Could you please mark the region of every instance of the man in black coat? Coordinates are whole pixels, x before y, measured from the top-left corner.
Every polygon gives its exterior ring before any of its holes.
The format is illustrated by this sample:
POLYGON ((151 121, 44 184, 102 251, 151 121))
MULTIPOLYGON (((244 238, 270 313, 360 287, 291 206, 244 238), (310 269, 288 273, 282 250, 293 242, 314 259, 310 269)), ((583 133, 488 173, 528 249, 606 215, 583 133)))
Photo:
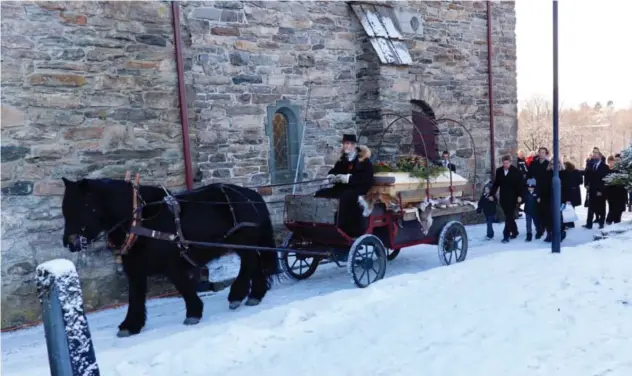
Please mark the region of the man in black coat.
POLYGON ((524 190, 524 182, 521 173, 518 168, 512 165, 512 157, 508 155, 502 158, 502 166, 496 170, 494 182, 492 187, 491 194, 494 197, 499 190, 500 196, 499 202, 505 217, 505 226, 503 232, 503 243, 508 243, 510 238, 515 239, 519 234, 515 220, 514 214, 516 206, 522 201, 522 197, 524 190))
POLYGON ((448 169, 454 173, 456 173, 456 166, 452 163, 449 160, 449 152, 447 151, 443 151, 442 154, 442 159, 435 164, 440 165, 448 169))
POLYGON ((372 164, 370 160, 371 154, 370 149, 365 146, 358 146, 356 136, 352 134, 345 134, 342 141, 343 145, 342 153, 340 158, 329 172, 327 177, 334 186, 316 191, 315 197, 339 198, 338 225, 350 236, 355 237, 361 235, 363 231, 362 210, 358 202, 359 196, 366 195, 374 183, 374 174, 372 164))
MULTIPOLYGON (((540 147, 538 150, 538 155, 532 162, 527 172, 527 179, 535 179, 536 183, 536 191, 540 194, 541 187, 545 186, 549 175, 548 169, 549 165, 549 150, 545 147, 540 147)), ((545 231, 545 221, 539 221, 539 226, 536 230, 536 239, 540 239, 545 231)))
POLYGON ((547 174, 547 170, 549 165, 549 153, 547 147, 540 147, 538 150, 538 156, 533 161, 529 167, 527 174, 527 179, 536 179, 536 188, 540 183, 538 180, 544 179, 547 174))
POLYGON ((602 154, 598 151, 594 151, 592 161, 587 166, 585 172, 585 184, 587 185, 588 193, 588 208, 586 228, 591 229, 592 227, 595 215, 600 228, 604 227, 606 207, 605 188, 605 183, 603 179, 609 172, 609 167, 602 160, 602 154))

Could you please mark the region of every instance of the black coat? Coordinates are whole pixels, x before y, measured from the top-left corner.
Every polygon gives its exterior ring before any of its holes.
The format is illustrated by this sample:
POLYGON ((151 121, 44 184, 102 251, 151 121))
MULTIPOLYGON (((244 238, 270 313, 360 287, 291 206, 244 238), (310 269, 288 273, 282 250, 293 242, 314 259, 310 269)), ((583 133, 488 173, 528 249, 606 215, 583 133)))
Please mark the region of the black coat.
POLYGON ((374 175, 372 163, 370 160, 371 154, 370 149, 364 146, 359 146, 357 149, 357 156, 351 161, 348 160, 346 155, 343 153, 332 169, 327 173, 333 175, 342 175, 351 174, 348 184, 336 183, 333 188, 334 191, 354 190, 357 195, 365 195, 374 184, 374 175))
POLYGON ((477 210, 477 213, 483 213, 486 217, 490 217, 495 216, 496 212, 496 208, 497 202, 495 198, 493 195, 493 201, 488 200, 490 196, 485 194, 484 192, 479 199, 477 210))
POLYGON ((444 166, 444 161, 443 160, 439 160, 434 163, 439 166, 443 166, 449 169, 451 171, 454 173, 456 173, 456 166, 452 163, 448 162, 447 165, 448 166, 444 166))
POLYGON ((535 158, 529 167, 527 174, 527 179, 532 179, 532 178, 536 180, 536 188, 539 192, 540 188, 539 187, 540 185, 540 180, 544 179, 547 174, 547 170, 550 162, 547 160, 540 162, 539 158, 535 158))
POLYGON ((596 170, 594 168, 594 162, 589 164, 585 171, 585 183, 589 188, 589 193, 594 194, 597 192, 605 193, 605 183, 602 179, 610 172, 610 170, 606 163, 600 162, 596 170))
POLYGON ((524 183, 521 172, 513 164, 509 169, 507 175, 505 175, 503 167, 501 167, 496 170, 494 182, 490 193, 495 196, 499 190, 500 195, 499 203, 502 207, 509 208, 517 204, 517 198, 522 196, 524 189, 524 183))
POLYGON ((523 176, 523 180, 526 182, 529 169, 524 158, 517 158, 517 166, 523 176))
MULTIPOLYGON (((553 187, 552 188, 553 176, 553 169, 547 169, 541 176, 538 184, 539 190, 539 197, 541 198, 541 202, 545 202, 550 203, 552 199, 553 187)), ((559 173, 560 183, 561 187, 560 191, 561 195, 560 205, 565 202, 570 200, 568 193, 569 193, 569 188, 570 176, 566 170, 560 170, 559 173)), ((581 202, 581 196, 580 198, 580 204, 581 202)))
POLYGON ((565 176, 565 181, 563 185, 563 193, 562 191, 563 202, 570 201, 574 207, 582 205, 581 197, 581 193, 580 188, 583 183, 583 176, 581 171, 575 169, 573 170, 565 170, 560 172, 565 176))

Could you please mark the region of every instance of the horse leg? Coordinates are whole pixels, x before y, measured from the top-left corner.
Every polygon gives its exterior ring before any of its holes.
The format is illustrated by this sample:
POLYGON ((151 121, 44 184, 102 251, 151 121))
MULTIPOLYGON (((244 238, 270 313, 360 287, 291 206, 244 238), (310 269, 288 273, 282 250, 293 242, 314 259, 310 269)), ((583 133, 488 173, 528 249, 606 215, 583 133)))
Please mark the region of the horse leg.
POLYGON ((145 307, 147 288, 147 275, 140 273, 128 274, 128 300, 129 302, 127 314, 124 320, 119 326, 118 337, 126 337, 140 333, 146 322, 146 305, 145 307))
POLYGON ((261 263, 261 257, 258 253, 256 259, 257 263, 257 267, 252 270, 251 277, 251 287, 249 296, 245 304, 248 306, 255 306, 259 304, 262 300, 268 290, 268 284, 267 279, 264 275, 263 270, 261 263))
POLYGON ((238 274, 231 286, 228 297, 229 305, 229 309, 233 310, 238 308, 246 297, 250 289, 250 279, 252 266, 256 259, 253 260, 254 253, 251 251, 240 251, 242 252, 237 252, 240 257, 240 269, 238 274))
POLYGON ((196 293, 196 284, 195 279, 190 278, 187 269, 179 262, 175 262, 167 271, 167 277, 173 284, 185 301, 186 309, 186 317, 183 324, 188 325, 195 325, 201 320, 203 311, 203 303, 196 293))

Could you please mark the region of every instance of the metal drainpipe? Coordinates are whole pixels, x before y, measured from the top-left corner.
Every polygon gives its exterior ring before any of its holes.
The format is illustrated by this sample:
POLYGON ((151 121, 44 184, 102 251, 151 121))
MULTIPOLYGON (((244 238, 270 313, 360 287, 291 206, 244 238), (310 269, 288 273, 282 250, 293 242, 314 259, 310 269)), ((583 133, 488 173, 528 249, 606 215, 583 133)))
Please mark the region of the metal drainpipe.
POLYGON ((494 107, 493 84, 493 80, 492 61, 493 57, 492 44, 492 1, 486 1, 487 9, 487 39, 488 51, 487 55, 488 61, 488 91, 490 126, 490 147, 491 169, 491 176, 493 181, 496 169, 495 158, 494 122, 494 107))
POLYGON ((193 188, 193 180, 189 130, 188 115, 188 104, 186 96, 182 50, 182 43, 180 33, 180 15, 179 6, 177 1, 172 1, 171 4, 173 21, 175 49, 178 84, 178 93, 181 122, 183 151, 185 167, 185 172, 186 186, 189 191, 193 188))

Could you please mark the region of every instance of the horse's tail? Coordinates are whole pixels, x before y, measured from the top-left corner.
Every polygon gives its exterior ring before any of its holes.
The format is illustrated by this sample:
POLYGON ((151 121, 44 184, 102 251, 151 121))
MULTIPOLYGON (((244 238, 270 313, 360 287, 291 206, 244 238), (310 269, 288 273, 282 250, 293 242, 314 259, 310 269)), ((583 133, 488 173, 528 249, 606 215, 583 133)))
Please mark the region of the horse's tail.
MULTIPOLYGON (((281 269, 279 263, 278 252, 264 251, 260 253, 262 271, 267 280, 268 288, 270 288, 274 280, 274 278, 279 276, 281 269)), ((260 240, 259 245, 265 247, 276 248, 276 243, 274 237, 274 231, 269 214, 261 225, 260 240)))

